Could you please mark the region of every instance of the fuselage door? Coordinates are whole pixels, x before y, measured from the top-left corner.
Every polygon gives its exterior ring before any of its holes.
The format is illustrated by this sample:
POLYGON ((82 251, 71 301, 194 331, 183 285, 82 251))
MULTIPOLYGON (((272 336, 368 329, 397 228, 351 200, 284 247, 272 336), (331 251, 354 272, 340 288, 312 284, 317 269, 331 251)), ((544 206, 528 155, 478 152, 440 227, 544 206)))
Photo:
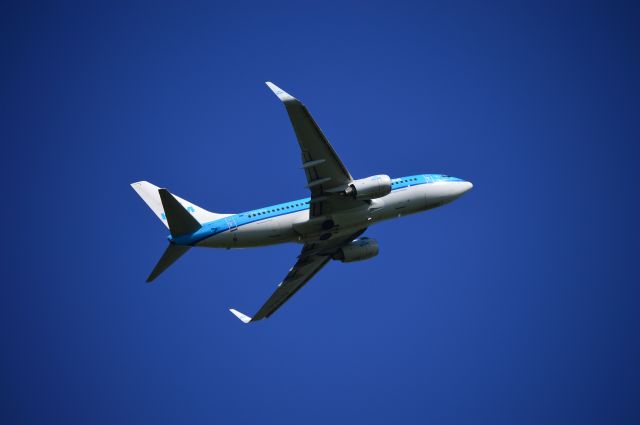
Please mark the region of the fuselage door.
POLYGON ((226 222, 229 228, 230 233, 231 232, 235 232, 237 229, 237 225, 235 220, 233 216, 228 216, 230 217, 225 217, 226 222))

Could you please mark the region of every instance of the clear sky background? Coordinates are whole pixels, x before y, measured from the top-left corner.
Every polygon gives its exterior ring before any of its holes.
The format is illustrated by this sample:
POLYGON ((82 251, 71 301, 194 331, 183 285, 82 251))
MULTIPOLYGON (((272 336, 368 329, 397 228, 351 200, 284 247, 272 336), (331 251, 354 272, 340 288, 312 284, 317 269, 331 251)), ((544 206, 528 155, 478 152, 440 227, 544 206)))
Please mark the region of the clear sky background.
POLYGON ((0 123, 3 233, 0 309, 0 423, 167 424, 355 424, 423 423, 444 424, 640 424, 640 317, 638 163, 640 93, 639 10, 637 3, 599 2, 296 2, 264 5, 244 2, 94 5, 61 3, 2 5, 2 119, 0 123), (215 212, 236 212, 307 196, 297 144, 283 106, 263 83, 269 79, 304 101, 354 176, 446 173, 474 182, 475 188, 450 206, 372 227, 366 234, 379 240, 380 255, 366 263, 331 264, 270 319, 247 327, 226 311, 230 306, 252 315, 294 263, 299 247, 293 244, 252 250, 193 250, 151 285, 143 282, 165 247, 167 231, 128 185, 146 179, 215 212))

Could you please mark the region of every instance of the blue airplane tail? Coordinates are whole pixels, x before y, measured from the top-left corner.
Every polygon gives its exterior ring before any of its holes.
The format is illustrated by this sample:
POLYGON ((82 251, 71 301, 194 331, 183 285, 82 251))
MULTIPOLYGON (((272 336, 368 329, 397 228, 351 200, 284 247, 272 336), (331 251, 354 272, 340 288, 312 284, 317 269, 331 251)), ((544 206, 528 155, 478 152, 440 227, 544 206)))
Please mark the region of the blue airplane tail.
MULTIPOLYGON (((176 237, 194 232, 202 227, 201 222, 195 217, 199 216, 203 221, 220 215, 207 211, 171 194, 167 189, 159 188, 147 182, 138 182, 131 185, 134 189, 161 220, 169 229, 172 237, 176 237)), ((151 282, 188 251, 192 247, 177 245, 171 242, 168 246, 147 279, 147 282, 151 282)))
MULTIPOLYGON (((166 189, 159 188, 158 192, 164 212, 164 216, 172 237, 176 237, 193 232, 201 228, 201 225, 181 203, 166 189)), ((188 251, 192 247, 177 245, 170 242, 165 251, 148 277, 146 282, 150 283, 188 251)))
MULTIPOLYGON (((202 227, 200 223, 194 218, 188 210, 184 208, 176 198, 166 189, 158 189, 159 194, 166 218, 172 237, 175 237, 194 232, 202 227)), ((192 247, 178 245, 170 243, 149 276, 146 281, 150 283, 188 251, 192 247)))
POLYGON ((172 237, 176 237, 194 232, 202 227, 200 223, 194 218, 188 210, 184 208, 174 196, 166 189, 160 189, 158 190, 166 218, 172 237))

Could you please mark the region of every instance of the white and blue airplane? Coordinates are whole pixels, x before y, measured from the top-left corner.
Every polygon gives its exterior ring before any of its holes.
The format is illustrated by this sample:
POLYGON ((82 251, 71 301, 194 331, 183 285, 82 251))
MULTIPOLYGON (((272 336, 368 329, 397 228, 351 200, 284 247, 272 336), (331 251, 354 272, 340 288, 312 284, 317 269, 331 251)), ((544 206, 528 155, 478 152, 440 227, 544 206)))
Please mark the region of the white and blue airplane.
POLYGON ((306 108, 300 101, 268 81, 268 86, 284 104, 294 129, 302 154, 302 169, 306 176, 310 197, 234 214, 223 214, 210 212, 146 181, 132 183, 132 187, 170 231, 168 247, 146 281, 151 282, 192 247, 231 248, 255 247, 292 242, 303 244, 296 262, 271 296, 252 318, 234 309, 229 310, 244 323, 254 322, 271 316, 332 259, 344 262, 365 260, 378 255, 378 242, 374 239, 361 236, 369 226, 386 220, 435 208, 453 201, 472 188, 472 184, 462 179, 441 174, 421 174, 391 179, 388 175, 378 175, 360 179, 353 178, 306 108))

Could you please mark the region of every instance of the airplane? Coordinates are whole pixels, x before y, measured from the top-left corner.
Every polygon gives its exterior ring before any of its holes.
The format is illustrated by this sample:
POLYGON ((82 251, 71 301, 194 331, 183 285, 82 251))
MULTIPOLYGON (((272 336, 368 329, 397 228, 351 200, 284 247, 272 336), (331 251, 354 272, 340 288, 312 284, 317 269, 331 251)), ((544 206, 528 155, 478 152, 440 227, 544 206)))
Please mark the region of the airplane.
POLYGON ((169 230, 168 246, 146 281, 151 282, 183 255, 193 247, 226 248, 247 248, 294 242, 302 244, 301 252, 294 265, 263 306, 251 318, 235 309, 229 309, 241 322, 248 323, 268 318, 295 294, 332 259, 346 263, 370 259, 378 255, 379 247, 375 239, 360 236, 372 225, 387 220, 436 208, 454 201, 472 188, 472 182, 442 174, 421 174, 395 178, 382 174, 355 180, 314 120, 304 104, 271 82, 265 83, 284 104, 300 146, 302 159, 301 167, 306 177, 310 197, 234 214, 221 214, 208 211, 146 181, 133 182, 131 186, 169 230))

